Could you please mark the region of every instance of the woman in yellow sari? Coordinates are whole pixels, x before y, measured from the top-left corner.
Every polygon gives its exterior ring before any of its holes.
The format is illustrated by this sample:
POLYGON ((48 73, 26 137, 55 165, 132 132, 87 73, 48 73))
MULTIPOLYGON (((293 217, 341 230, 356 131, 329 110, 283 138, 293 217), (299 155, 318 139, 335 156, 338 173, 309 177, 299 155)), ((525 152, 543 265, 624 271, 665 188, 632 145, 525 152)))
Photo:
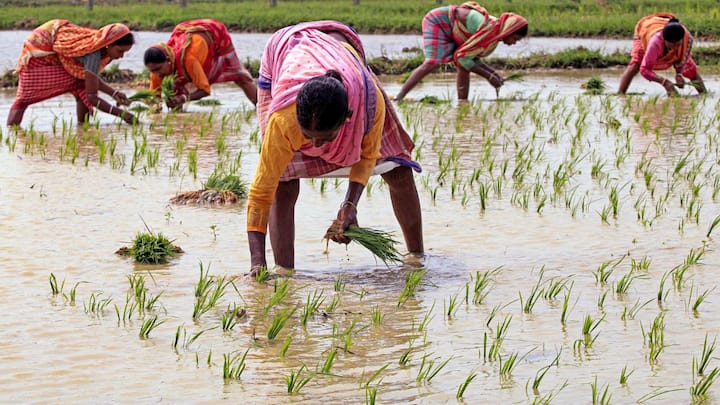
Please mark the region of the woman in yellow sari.
POLYGON ((470 72, 476 73, 486 79, 493 87, 498 88, 503 85, 505 79, 480 59, 491 54, 500 42, 509 45, 513 45, 528 34, 528 22, 521 16, 511 13, 504 13, 498 18, 491 16, 485 8, 474 2, 466 2, 459 6, 451 5, 434 9, 427 13, 423 20, 422 25, 425 61, 413 71, 394 99, 400 100, 426 76, 442 64, 453 61, 457 69, 457 92, 459 100, 467 100, 469 92, 470 72))
POLYGON ((20 125, 26 109, 30 105, 70 92, 75 97, 77 104, 76 110, 78 122, 84 122, 95 108, 121 118, 128 123, 133 123, 136 119, 134 115, 105 101, 97 95, 99 91, 111 96, 118 105, 129 104, 126 95, 107 84, 100 76, 100 72, 110 61, 121 58, 134 45, 134 38, 128 27, 122 24, 110 24, 98 30, 75 25, 66 20, 55 19, 47 22, 34 30, 24 42, 17 68, 19 82, 15 100, 10 110, 7 121, 8 126, 20 125))

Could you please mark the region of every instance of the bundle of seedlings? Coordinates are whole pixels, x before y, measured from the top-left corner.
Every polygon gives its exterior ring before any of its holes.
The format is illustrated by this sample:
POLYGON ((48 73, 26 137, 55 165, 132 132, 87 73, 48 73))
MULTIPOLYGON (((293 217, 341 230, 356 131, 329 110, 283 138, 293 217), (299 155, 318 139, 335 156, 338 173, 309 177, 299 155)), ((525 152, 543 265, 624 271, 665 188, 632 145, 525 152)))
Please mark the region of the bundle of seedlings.
POLYGON ((225 205, 234 204, 247 197, 248 192, 246 183, 241 180, 239 176, 232 174, 226 174, 217 172, 213 172, 205 183, 203 183, 203 189, 181 193, 170 199, 170 203, 182 205, 190 204, 209 205, 225 205))
POLYGON ((172 98, 176 95, 175 88, 175 76, 176 75, 173 74, 163 77, 161 84, 161 92, 163 100, 166 101, 172 98))
POLYGON ((114 253, 123 256, 132 256, 137 262, 147 264, 157 264, 166 263, 168 259, 185 252, 180 247, 173 245, 171 240, 167 239, 162 233, 155 234, 148 230, 148 232, 139 232, 133 241, 132 246, 128 247, 122 247, 114 253))
MULTIPOLYGON (((391 233, 377 229, 354 226, 351 226, 341 234, 344 236, 364 247, 372 253, 376 257, 383 261, 387 266, 390 263, 402 263, 403 259, 396 247, 398 241, 394 239, 391 233)), ((332 235, 336 235, 340 233, 341 222, 336 218, 325 236, 328 244, 332 235)))
POLYGON ((605 88, 605 83, 601 78, 597 77, 591 77, 589 80, 581 85, 581 88, 585 89, 586 93, 593 95, 597 95, 602 94, 605 88))

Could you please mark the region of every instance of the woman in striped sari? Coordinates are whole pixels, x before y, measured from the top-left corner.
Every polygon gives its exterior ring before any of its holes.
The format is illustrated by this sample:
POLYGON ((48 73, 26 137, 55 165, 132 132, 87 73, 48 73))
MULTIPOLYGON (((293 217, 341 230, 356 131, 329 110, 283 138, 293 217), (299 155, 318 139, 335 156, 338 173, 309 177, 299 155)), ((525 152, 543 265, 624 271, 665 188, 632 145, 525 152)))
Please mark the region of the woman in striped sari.
POLYGON ((521 16, 511 13, 504 13, 498 18, 491 16, 485 8, 474 2, 466 2, 458 6, 454 5, 436 8, 427 13, 422 22, 423 39, 425 58, 424 62, 412 72, 394 99, 400 100, 426 76, 442 64, 453 61, 457 69, 456 87, 459 100, 467 100, 469 92, 470 72, 476 73, 486 79, 493 87, 498 88, 503 85, 505 79, 480 59, 491 54, 500 42, 509 45, 513 45, 528 34, 528 22, 521 16))
POLYGON ((255 105, 257 98, 255 84, 250 74, 240 61, 236 52, 230 35, 225 25, 220 21, 209 19, 200 19, 182 22, 174 28, 168 41, 154 45, 146 50, 144 56, 144 64, 151 73, 150 89, 156 90, 161 87, 162 79, 167 76, 175 75, 175 96, 165 102, 171 108, 179 108, 186 102, 203 98, 211 95, 211 84, 223 82, 234 82, 240 87, 251 102, 255 105))
POLYGON ((125 94, 115 89, 100 78, 100 72, 110 61, 121 58, 134 45, 134 38, 128 27, 122 24, 110 24, 98 30, 75 25, 66 20, 50 20, 34 30, 24 42, 17 68, 19 82, 15 100, 10 110, 7 121, 8 126, 20 125, 27 106, 70 92, 75 97, 77 104, 76 110, 78 122, 84 122, 95 108, 121 118, 129 124, 137 120, 134 115, 105 101, 97 95, 99 91, 111 96, 118 105, 130 104, 125 94))
MULTIPOLYGON (((419 200, 412 171, 421 167, 409 157, 414 145, 400 123, 378 80, 366 64, 363 48, 357 33, 346 25, 333 21, 317 21, 290 26, 277 32, 270 38, 261 61, 257 109, 263 142, 254 179, 250 188, 247 210, 247 229, 253 274, 266 265, 265 245, 268 226, 276 266, 289 269, 294 268, 295 205, 299 192, 299 178, 318 177, 349 177, 348 188, 337 214, 340 232, 357 223, 357 211, 365 185, 372 174, 381 174, 388 186, 395 214, 404 235, 408 252, 420 256, 423 252, 422 221, 419 200)), ((348 238, 333 233, 332 240, 348 244, 348 238)))
POLYGON ((621 78, 618 92, 624 95, 633 79, 639 71, 646 80, 658 83, 664 88, 669 96, 674 96, 678 94, 676 88, 684 88, 686 76, 700 95, 706 92, 704 82, 699 74, 691 53, 693 38, 688 29, 682 25, 674 15, 669 13, 656 13, 642 18, 637 23, 634 32, 634 39, 631 54, 631 60, 621 78), (656 70, 665 70, 671 67, 675 69, 675 81, 667 79, 654 72, 656 70))

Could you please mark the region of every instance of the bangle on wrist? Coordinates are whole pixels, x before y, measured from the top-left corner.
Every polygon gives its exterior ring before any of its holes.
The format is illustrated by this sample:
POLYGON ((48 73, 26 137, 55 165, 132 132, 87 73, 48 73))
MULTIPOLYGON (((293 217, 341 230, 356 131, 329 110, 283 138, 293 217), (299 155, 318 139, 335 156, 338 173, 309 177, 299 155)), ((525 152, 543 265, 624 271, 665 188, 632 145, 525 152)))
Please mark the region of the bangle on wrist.
POLYGON ((664 88, 666 85, 667 79, 665 78, 663 78, 661 84, 664 88))
POLYGON ((344 206, 348 205, 352 207, 357 211, 357 207, 356 204, 351 201, 347 200, 346 200, 341 204, 341 208, 345 207, 344 206))
POLYGON ((186 94, 182 94, 182 95, 184 98, 183 104, 184 102, 185 104, 188 100, 188 96, 186 94))
POLYGON ((118 90, 114 90, 111 96, 113 98, 115 98, 116 94, 117 96, 118 90))

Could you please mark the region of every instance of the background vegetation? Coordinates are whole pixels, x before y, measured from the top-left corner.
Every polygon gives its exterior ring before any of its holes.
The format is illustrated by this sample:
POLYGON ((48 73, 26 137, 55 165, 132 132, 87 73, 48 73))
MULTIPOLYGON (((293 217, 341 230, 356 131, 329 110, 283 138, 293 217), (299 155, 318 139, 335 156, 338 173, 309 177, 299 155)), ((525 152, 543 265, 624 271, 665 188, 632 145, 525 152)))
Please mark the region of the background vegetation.
MULTIPOLYGON (((269 0, 34 0, 0 0, 3 11, 0 15, 0 29, 31 29, 49 19, 64 18, 83 25, 100 26, 108 23, 122 21, 137 30, 156 30, 169 31, 178 22, 194 18, 213 18, 223 21, 231 30, 239 32, 271 32, 281 27, 301 21, 323 19, 333 19, 346 22, 362 33, 420 33, 422 18, 427 11, 437 6, 451 4, 446 0, 414 0, 408 1, 368 0, 277 0, 274 7, 269 0), (93 1, 93 10, 88 10, 87 1, 93 1), (177 1, 187 1, 186 7, 181 7, 177 1)), ((523 14, 531 23, 531 35, 538 36, 623 37, 630 37, 635 23, 641 16, 660 11, 672 11, 692 30, 696 37, 704 39, 720 38, 720 3, 716 0, 666 0, 652 1, 630 0, 494 0, 485 2, 490 12, 495 15, 508 11, 523 14)))

